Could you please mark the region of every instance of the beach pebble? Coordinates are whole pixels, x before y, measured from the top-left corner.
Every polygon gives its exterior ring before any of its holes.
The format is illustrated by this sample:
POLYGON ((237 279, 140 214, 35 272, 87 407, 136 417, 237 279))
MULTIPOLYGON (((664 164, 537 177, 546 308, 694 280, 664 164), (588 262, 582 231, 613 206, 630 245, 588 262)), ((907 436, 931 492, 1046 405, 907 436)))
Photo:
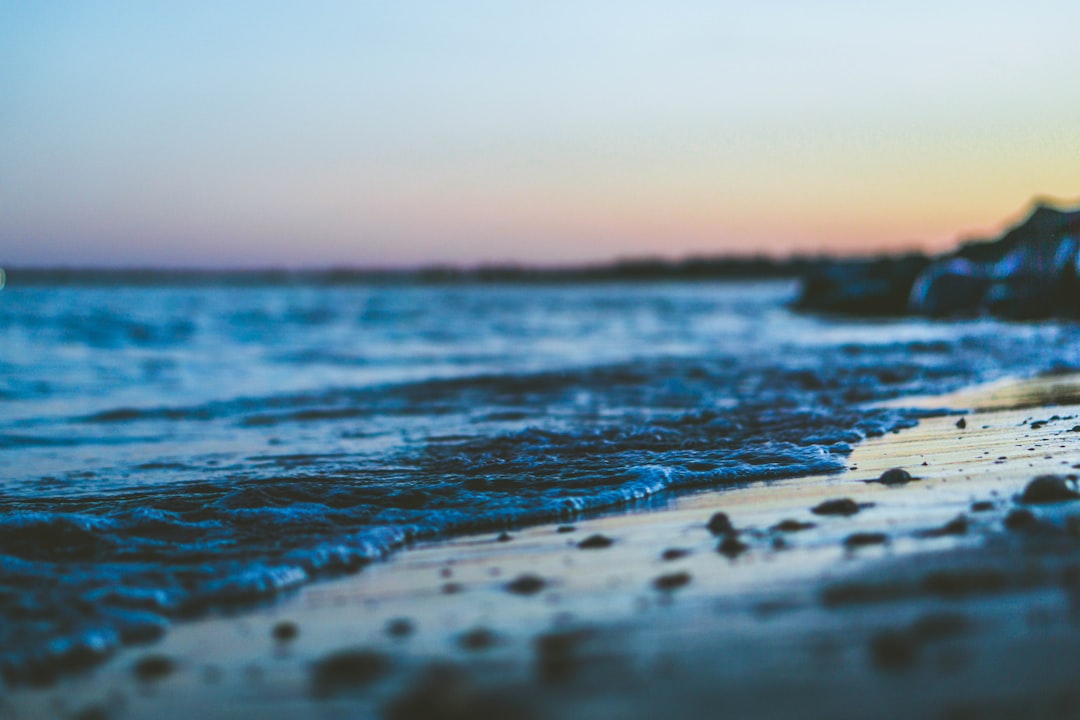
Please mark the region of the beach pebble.
POLYGON ((671 561, 683 558, 689 555, 691 551, 681 548, 670 548, 663 551, 660 558, 664 561, 671 561))
POLYGON ((707 529, 714 535, 720 535, 732 532, 734 528, 727 514, 723 512, 716 512, 710 519, 706 525, 707 529))
POLYGON ((316 661, 312 666, 311 677, 312 690, 317 695, 328 695, 340 690, 365 687, 389 671, 390 662, 386 656, 371 650, 362 648, 336 651, 316 661))
POLYGON ((568 533, 576 531, 576 527, 572 525, 561 525, 556 528, 556 533, 568 533))
POLYGON ((295 622, 289 621, 282 621, 275 624, 271 631, 272 637, 279 642, 286 642, 294 640, 299 635, 299 627, 295 622))
POLYGON ((848 516, 856 514, 860 511, 860 506, 853 500, 849 498, 843 498, 824 501, 811 509, 812 513, 820 515, 837 515, 848 516))
POLYGON ((993 510, 994 506, 993 502, 989 501, 976 501, 971 504, 970 509, 973 512, 985 512, 993 510))
POLYGON ((940 527, 925 532, 923 536, 930 537, 955 536, 967 534, 969 527, 969 523, 966 517, 962 515, 957 516, 940 527))
POLYGON ((966 429, 967 425, 965 418, 961 417, 955 424, 956 427, 960 429, 966 429))
POLYGON ((577 546, 580 549, 602 549, 610 547, 614 543, 614 539, 601 534, 593 534, 578 543, 577 546))
POLYGON ((537 637, 533 643, 536 654, 536 670, 542 681, 552 683, 568 680, 575 674, 580 663, 578 658, 580 645, 590 635, 588 631, 581 629, 573 629, 547 633, 537 637))
POLYGON ((175 664, 173 660, 167 656, 158 654, 152 654, 141 657, 133 666, 133 671, 137 679, 143 682, 151 682, 159 680, 171 674, 175 671, 175 664))
POLYGON ((508 533, 504 531, 496 537, 496 541, 501 542, 507 542, 513 539, 513 536, 508 533))
POLYGON ((1034 514, 1029 510, 1024 508, 1018 508, 1010 511, 1004 520, 1004 526, 1010 530, 1022 530, 1032 528, 1038 525, 1038 521, 1034 514))
POLYGON ((475 651, 480 651, 488 649, 495 645, 498 640, 497 634, 487 628, 479 627, 468 631, 459 636, 458 641, 459 645, 466 650, 475 651))
POLYGON ((900 468, 892 468, 884 472, 875 480, 868 482, 877 482, 886 485, 899 485, 911 482, 914 478, 907 470, 900 468))
POLYGON ((533 595, 543 590, 546 585, 546 581, 542 578, 538 576, 530 574, 523 574, 506 584, 505 589, 509 592, 522 595, 533 595))
POLYGON ((860 533, 854 533, 846 537, 843 542, 846 547, 851 548, 882 544, 887 543, 888 537, 884 533, 874 532, 862 532, 860 533))
POLYGON ((535 717, 535 712, 520 698, 507 690, 480 690, 470 683, 466 674, 455 666, 437 662, 427 669, 417 681, 388 703, 379 715, 389 720, 415 720, 419 718, 430 720, 529 720, 535 717))
POLYGON ((671 591, 682 587, 688 584, 691 580, 691 575, 686 572, 678 572, 662 575, 654 579, 653 585, 656 589, 664 591, 671 591))
POLYGON ((891 671, 904 670, 913 666, 917 662, 918 648, 916 643, 907 633, 895 631, 884 631, 874 636, 870 643, 870 653, 873 664, 880 669, 891 671))
POLYGON ((816 527, 816 523, 794 520, 796 519, 785 519, 771 527, 773 530, 781 532, 797 532, 807 530, 816 527))
POLYGON ((390 637, 401 638, 406 637, 412 634, 415 630, 414 624, 407 618, 395 618, 388 621, 386 628, 386 632, 390 637))
POLYGON ((730 558, 734 558, 748 550, 749 546, 743 542, 734 534, 729 534, 721 541, 717 548, 718 552, 730 558))
POLYGON ((1080 498, 1080 494, 1071 488, 1066 478, 1059 475, 1041 475, 1030 481, 1024 490, 1020 498, 1021 502, 1030 504, 1051 503, 1072 500, 1080 498))

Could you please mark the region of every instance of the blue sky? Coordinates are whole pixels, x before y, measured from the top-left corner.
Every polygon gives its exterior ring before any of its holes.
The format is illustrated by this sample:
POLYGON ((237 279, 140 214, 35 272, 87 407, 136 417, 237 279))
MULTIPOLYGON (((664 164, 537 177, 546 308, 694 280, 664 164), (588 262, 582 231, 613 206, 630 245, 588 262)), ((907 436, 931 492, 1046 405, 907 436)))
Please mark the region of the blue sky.
POLYGON ((561 263, 644 255, 941 249, 965 233, 992 231, 1021 212, 1032 195, 1080 198, 1080 87, 1072 78, 1080 64, 1080 5, 1061 2, 814 2, 555 2, 233 3, 0 2, 0 264, 219 266, 401 265, 492 262, 561 263))

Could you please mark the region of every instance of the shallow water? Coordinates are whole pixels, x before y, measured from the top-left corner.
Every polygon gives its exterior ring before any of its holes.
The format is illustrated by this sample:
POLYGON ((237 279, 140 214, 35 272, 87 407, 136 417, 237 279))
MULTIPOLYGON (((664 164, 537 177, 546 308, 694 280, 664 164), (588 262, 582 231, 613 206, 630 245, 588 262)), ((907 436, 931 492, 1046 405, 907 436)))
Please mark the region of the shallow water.
POLYGON ((813 473, 840 473, 853 442, 914 423, 918 412, 872 405, 884 399, 945 392, 969 383, 1080 365, 1080 333, 1074 325, 909 320, 852 323, 794 315, 785 308, 796 290, 790 282, 555 286, 468 286, 58 287, 5 288, 0 297, 0 661, 9 679, 48 679, 56 670, 97 660, 124 642, 155 637, 177 618, 265 598, 316 577, 353 570, 408 541, 470 530, 493 530, 625 504, 681 487, 726 485, 813 473))

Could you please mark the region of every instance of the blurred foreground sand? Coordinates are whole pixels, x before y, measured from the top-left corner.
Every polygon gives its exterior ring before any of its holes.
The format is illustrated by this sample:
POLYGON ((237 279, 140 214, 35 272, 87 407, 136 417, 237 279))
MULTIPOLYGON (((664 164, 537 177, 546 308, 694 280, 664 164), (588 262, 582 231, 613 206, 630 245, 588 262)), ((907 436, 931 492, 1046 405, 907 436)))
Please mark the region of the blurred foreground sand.
POLYGON ((47 688, 10 688, 0 698, 0 718, 292 718, 534 718, 663 717, 945 718, 1080 717, 1080 687, 1072 670, 1080 665, 1080 501, 1026 507, 1015 497, 1035 475, 1071 473, 1080 461, 1080 409, 1077 377, 1059 376, 978 388, 946 398, 920 399, 925 407, 981 408, 975 413, 926 419, 913 429, 865 442, 854 451, 847 473, 661 498, 629 513, 524 529, 502 540, 492 534, 412 547, 345 579, 311 585, 274 603, 236 616, 216 616, 178 625, 155 645, 126 649, 105 665, 47 688), (716 511, 726 512, 737 531, 724 552, 705 524, 716 511), (811 507, 846 497, 863 507, 851 516, 814 514, 811 507), (896 466, 918 478, 900 487, 865 482, 896 466), (607 547, 583 548, 578 544, 596 534, 613 541, 607 547))

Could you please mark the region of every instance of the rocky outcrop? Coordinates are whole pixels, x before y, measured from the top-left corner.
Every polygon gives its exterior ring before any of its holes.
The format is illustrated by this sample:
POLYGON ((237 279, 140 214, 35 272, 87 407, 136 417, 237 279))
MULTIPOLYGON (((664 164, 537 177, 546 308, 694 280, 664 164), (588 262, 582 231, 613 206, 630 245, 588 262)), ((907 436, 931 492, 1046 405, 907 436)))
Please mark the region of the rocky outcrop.
POLYGON ((969 242, 952 253, 932 259, 913 257, 858 262, 840 261, 816 268, 803 278, 802 292, 795 307, 814 311, 866 316, 911 314, 940 317, 989 315, 1013 319, 1038 319, 1054 317, 1080 317, 1080 209, 1065 210, 1037 202, 1030 216, 995 240, 969 242))

